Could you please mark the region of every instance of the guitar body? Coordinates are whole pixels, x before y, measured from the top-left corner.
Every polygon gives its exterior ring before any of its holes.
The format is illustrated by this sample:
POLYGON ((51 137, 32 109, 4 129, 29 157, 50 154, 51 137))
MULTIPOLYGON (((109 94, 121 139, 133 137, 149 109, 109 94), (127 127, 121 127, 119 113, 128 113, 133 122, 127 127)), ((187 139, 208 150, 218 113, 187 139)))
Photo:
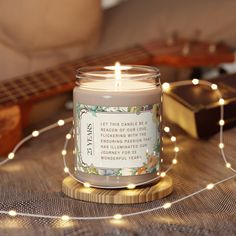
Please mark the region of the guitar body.
POLYGON ((4 108, 0 108, 0 155, 7 155, 14 147, 19 141, 21 139, 22 135, 21 111, 19 106, 15 105, 15 106, 6 107, 4 108))
MULTIPOLYGON (((160 66, 161 65, 184 68, 189 67, 216 66, 222 63, 230 62, 234 61, 234 51, 226 45, 222 44, 214 44, 205 42, 182 39, 174 39, 170 41, 157 40, 141 45, 137 45, 133 47, 119 51, 112 52, 101 55, 84 58, 74 61, 62 64, 44 71, 18 77, 8 81, 0 81, 0 156, 6 155, 13 150, 14 146, 18 143, 22 136, 22 131, 29 123, 29 119, 31 115, 31 110, 33 110, 43 101, 49 98, 51 99, 60 94, 71 91, 74 88, 75 72, 79 67, 99 65, 112 65, 118 60, 121 64, 154 65, 160 66)), ((44 106, 41 110, 43 114, 53 115, 56 106, 54 104, 51 109, 44 106)), ((38 119, 39 115, 35 115, 35 118, 38 119)))

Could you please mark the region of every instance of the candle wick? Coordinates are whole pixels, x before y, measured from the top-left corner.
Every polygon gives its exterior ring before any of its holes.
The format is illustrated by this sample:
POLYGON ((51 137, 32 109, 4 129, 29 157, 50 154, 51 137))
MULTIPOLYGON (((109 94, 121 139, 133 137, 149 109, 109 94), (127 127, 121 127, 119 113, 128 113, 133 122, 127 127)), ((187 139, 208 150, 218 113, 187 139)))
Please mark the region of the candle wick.
POLYGON ((115 65, 115 77, 116 81, 121 80, 121 66, 119 62, 116 62, 115 65))

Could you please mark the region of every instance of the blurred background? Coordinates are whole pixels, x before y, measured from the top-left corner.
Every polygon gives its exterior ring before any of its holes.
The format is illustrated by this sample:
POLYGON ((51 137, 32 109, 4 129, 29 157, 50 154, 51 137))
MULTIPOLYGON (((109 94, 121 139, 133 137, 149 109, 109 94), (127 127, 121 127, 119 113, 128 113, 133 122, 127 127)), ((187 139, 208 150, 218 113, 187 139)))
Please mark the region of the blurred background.
MULTIPOLYGON (((172 35, 177 35, 182 38, 197 39, 216 42, 223 41, 233 47, 236 47, 236 34, 235 25, 236 21, 235 12, 236 2, 233 0, 224 1, 216 0, 202 0, 198 1, 178 0, 105 0, 101 1, 97 0, 69 0, 52 1, 42 0, 29 1, 29 0, 14 1, 0 0, 0 80, 10 79, 16 76, 25 74, 44 69, 65 62, 80 58, 86 55, 96 54, 115 49, 121 49, 154 39, 166 39, 172 35)), ((165 76, 162 76, 162 80, 174 80, 176 75, 165 70, 165 76)))

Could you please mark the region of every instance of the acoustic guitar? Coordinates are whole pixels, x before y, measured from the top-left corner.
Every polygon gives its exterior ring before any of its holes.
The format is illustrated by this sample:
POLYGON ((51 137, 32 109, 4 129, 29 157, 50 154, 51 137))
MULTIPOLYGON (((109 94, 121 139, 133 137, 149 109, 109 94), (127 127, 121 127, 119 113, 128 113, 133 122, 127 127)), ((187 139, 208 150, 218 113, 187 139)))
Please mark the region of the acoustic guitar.
POLYGON ((0 82, 0 155, 4 155, 8 154, 22 137, 22 130, 28 123, 30 111, 33 105, 38 102, 47 98, 72 90, 74 86, 75 75, 75 71, 78 67, 97 65, 110 65, 118 61, 124 64, 162 65, 178 67, 190 67, 215 66, 221 63, 234 62, 234 55, 232 50, 226 45, 222 43, 217 44, 198 41, 192 41, 184 39, 172 40, 157 40, 141 45, 137 45, 133 47, 118 51, 106 53, 102 55, 86 57, 78 60, 62 64, 44 71, 22 76, 6 81, 0 82))

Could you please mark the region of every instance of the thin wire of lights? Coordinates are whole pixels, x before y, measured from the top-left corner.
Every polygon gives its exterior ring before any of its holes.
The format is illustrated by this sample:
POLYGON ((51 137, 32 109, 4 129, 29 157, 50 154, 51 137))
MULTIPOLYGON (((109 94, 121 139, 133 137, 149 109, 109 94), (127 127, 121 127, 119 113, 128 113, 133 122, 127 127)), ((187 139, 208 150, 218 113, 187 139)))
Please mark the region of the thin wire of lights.
MULTIPOLYGON (((180 198, 171 202, 167 202, 160 206, 130 213, 125 214, 121 214, 117 213, 115 215, 101 216, 75 216, 61 215, 63 216, 51 215, 35 214, 20 212, 13 210, 8 211, 4 210, 0 210, 0 214, 4 214, 12 217, 21 216, 41 218, 58 219, 63 221, 74 220, 93 220, 112 219, 119 220, 124 217, 128 217, 142 214, 147 213, 161 209, 169 209, 173 205, 203 192, 211 190, 216 186, 223 183, 236 177, 236 174, 234 174, 229 177, 223 179, 217 182, 208 184, 203 188, 190 194, 180 198)), ((225 167, 236 173, 236 171, 231 165, 228 161, 224 151, 225 146, 223 140, 223 127, 225 123, 224 120, 224 106, 225 102, 219 90, 218 91, 218 86, 207 81, 201 81, 197 79, 193 79, 192 81, 181 81, 172 83, 172 85, 176 86, 193 84, 195 87, 199 84, 209 86, 212 90, 216 91, 219 98, 220 112, 220 118, 219 122, 220 128, 220 141, 218 146, 220 150, 221 155, 225 163, 225 167)), ((14 159, 16 151, 26 142, 31 139, 37 137, 41 134, 50 130, 71 122, 74 119, 71 117, 64 120, 60 120, 56 123, 48 126, 39 130, 34 131, 29 135, 22 139, 15 147, 11 153, 9 153, 8 158, 0 162, 0 166, 4 164, 13 159, 14 159)), ((177 138, 170 133, 170 129, 167 125, 163 130, 170 136, 170 140, 174 143, 174 152, 175 154, 172 160, 172 164, 168 167, 166 171, 160 172, 158 176, 150 181, 156 180, 156 178, 165 177, 167 172, 171 169, 173 165, 177 164, 177 156, 180 150, 176 143, 177 138)), ((72 128, 71 131, 67 134, 63 149, 61 153, 63 157, 64 168, 64 172, 69 174, 73 178, 74 178, 78 181, 67 166, 66 159, 68 142, 71 138, 72 128)), ((168 92, 171 88, 170 83, 164 83, 162 86, 164 92, 168 92)), ((138 184, 129 184, 126 188, 130 189, 134 189, 138 184)), ((88 188, 93 187, 90 183, 83 183, 84 187, 88 188)), ((148 182, 147 181, 139 184, 142 185, 148 182)))

